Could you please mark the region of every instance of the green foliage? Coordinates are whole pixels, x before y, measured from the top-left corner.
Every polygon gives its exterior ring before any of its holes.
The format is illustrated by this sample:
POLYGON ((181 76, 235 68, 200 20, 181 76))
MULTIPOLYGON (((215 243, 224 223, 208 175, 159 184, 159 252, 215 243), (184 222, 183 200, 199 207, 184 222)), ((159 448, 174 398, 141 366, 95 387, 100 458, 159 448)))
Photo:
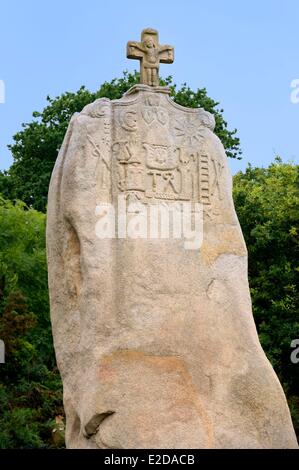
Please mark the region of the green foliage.
POLYGON ((5 364, 0 365, 0 448, 46 447, 51 445, 51 426, 50 421, 55 415, 62 412, 61 395, 61 381, 56 367, 50 327, 47 285, 47 271, 45 251, 45 215, 27 207, 20 200, 15 204, 0 197, 0 337, 5 343, 5 364))
MULTIPOLYGON (((29 206, 41 211, 45 211, 47 202, 47 194, 50 177, 61 144, 71 117, 76 112, 80 112, 84 106, 98 98, 105 97, 112 99, 119 99, 130 87, 139 82, 139 73, 125 73, 122 78, 103 83, 97 92, 92 93, 82 86, 77 93, 65 93, 54 99, 47 97, 48 104, 41 113, 37 111, 33 113, 34 120, 29 123, 23 124, 23 129, 14 136, 14 144, 10 146, 14 160, 13 164, 7 172, 0 172, 0 191, 6 197, 12 200, 21 199, 29 206)), ((240 158, 240 143, 236 135, 236 130, 228 130, 226 122, 223 117, 223 110, 218 108, 218 103, 209 98, 205 89, 199 89, 195 92, 184 84, 179 90, 174 83, 171 76, 161 81, 161 85, 166 85, 170 87, 173 100, 184 106, 193 107, 202 107, 214 115, 216 123, 215 131, 221 140, 229 157, 240 158)))
POLYGON ((299 166, 289 163, 283 163, 278 157, 275 162, 267 168, 252 168, 250 165, 244 173, 240 172, 234 178, 234 199, 237 212, 243 231, 249 254, 249 280, 252 298, 254 315, 262 345, 268 357, 275 369, 289 398, 294 421, 297 432, 299 434, 299 367, 290 361, 291 350, 290 345, 292 340, 299 337, 299 296, 298 291, 299 269, 298 263, 299 255, 299 166))
POLYGON ((0 448, 20 448, 29 447, 42 447, 42 441, 39 436, 38 430, 38 426, 35 420, 36 414, 34 411, 28 408, 17 408, 10 411, 4 410, 3 416, 0 420, 0 448))

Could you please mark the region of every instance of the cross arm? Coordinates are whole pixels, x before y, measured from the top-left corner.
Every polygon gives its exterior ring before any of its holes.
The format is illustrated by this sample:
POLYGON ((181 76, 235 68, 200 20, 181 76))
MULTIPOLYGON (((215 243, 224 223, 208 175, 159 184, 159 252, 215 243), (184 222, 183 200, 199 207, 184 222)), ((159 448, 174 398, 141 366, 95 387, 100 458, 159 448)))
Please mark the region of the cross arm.
POLYGON ((127 58, 132 59, 142 59, 144 54, 144 49, 141 43, 140 43, 133 41, 129 41, 127 44, 127 58))
POLYGON ((174 59, 174 49, 172 46, 168 45, 161 45, 159 48, 159 52, 160 62, 163 63, 173 63, 174 59))

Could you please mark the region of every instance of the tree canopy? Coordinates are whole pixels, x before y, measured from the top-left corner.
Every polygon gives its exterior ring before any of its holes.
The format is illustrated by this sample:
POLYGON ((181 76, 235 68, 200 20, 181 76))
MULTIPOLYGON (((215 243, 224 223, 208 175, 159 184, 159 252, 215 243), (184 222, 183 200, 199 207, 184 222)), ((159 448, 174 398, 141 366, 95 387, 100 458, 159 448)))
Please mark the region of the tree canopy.
POLYGON ((249 281, 252 299, 254 316, 261 343, 278 375, 288 397, 296 428, 298 434, 299 428, 299 366, 292 363, 290 359, 291 350, 291 341, 299 336, 299 295, 298 291, 299 271, 299 166, 289 163, 283 163, 279 157, 276 161, 267 168, 254 168, 249 165, 245 172, 240 172, 234 176, 234 201, 249 253, 249 281))
MULTIPOLYGON (((44 212, 47 204, 47 194, 51 173, 71 117, 76 112, 80 112, 84 106, 98 98, 105 97, 112 99, 119 99, 130 87, 139 82, 139 73, 129 73, 125 72, 122 78, 103 83, 97 92, 90 92, 83 86, 75 93, 66 92, 55 98, 47 97, 48 104, 41 112, 33 112, 33 121, 22 125, 23 129, 13 136, 14 143, 9 147, 15 160, 8 171, 0 172, 0 191, 6 197, 12 200, 19 199, 23 201, 29 206, 44 212)), ((223 115, 223 109, 218 108, 219 103, 208 97, 207 92, 205 88, 193 91, 184 83, 179 89, 170 76, 165 79, 161 79, 161 85, 169 86, 171 90, 171 95, 175 102, 188 107, 202 107, 214 115, 216 123, 215 131, 221 140, 226 150, 228 157, 239 158, 241 153, 239 139, 236 135, 236 129, 229 130, 223 115)))
POLYGON ((49 313, 47 278, 47 267, 45 249, 45 214, 29 209, 21 200, 15 204, 0 197, 0 338, 5 342, 5 364, 0 364, 0 448, 47 447, 52 446, 51 433, 54 418, 63 412, 61 396, 61 382, 56 366, 52 340, 49 313))

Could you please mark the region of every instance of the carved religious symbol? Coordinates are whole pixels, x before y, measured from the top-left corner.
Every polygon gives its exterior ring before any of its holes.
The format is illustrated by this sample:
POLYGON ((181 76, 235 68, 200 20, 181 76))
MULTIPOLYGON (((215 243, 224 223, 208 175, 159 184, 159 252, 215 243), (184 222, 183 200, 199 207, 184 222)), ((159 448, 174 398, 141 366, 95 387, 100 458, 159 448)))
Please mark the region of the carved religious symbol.
POLYGON ((169 45, 160 45, 157 31, 148 27, 141 32, 141 42, 128 41, 127 46, 127 58, 140 60, 140 65, 141 83, 152 86, 159 86, 159 63, 172 63, 174 60, 174 48, 169 45))

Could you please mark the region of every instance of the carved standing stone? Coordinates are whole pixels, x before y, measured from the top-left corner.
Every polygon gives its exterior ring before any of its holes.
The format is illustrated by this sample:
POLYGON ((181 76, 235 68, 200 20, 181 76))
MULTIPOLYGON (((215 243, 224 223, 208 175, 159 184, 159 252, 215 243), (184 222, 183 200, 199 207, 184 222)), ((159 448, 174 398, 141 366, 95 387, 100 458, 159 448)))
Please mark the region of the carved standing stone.
MULTIPOLYGON (((286 400, 280 384, 260 345, 252 314, 247 275, 247 251, 233 204, 231 178, 223 146, 213 132, 214 117, 202 109, 186 109, 170 100, 168 88, 136 85, 119 100, 98 99, 73 116, 53 171, 49 192, 47 236, 51 314, 57 363, 63 380, 66 418, 66 445, 70 448, 296 448, 297 444, 286 400), (181 238, 136 239, 125 237, 121 216, 112 224, 119 236, 112 238, 98 238, 96 228, 105 215, 99 212, 99 203, 115 208, 124 201, 136 201, 153 210, 159 204, 203 204, 203 242, 199 249, 187 250, 181 238)), ((128 221, 135 217, 136 207, 127 214, 128 221)))

